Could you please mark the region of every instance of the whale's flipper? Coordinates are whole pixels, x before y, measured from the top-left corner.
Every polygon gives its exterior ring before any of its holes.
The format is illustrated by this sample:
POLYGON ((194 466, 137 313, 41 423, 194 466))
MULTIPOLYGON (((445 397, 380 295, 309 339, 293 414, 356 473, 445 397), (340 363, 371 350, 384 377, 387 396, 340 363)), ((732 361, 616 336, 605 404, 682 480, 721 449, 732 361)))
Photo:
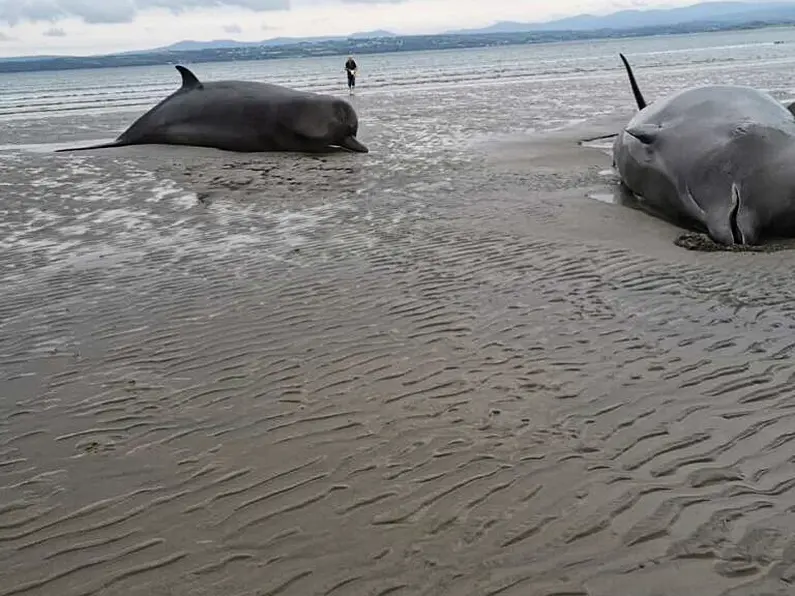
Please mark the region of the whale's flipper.
POLYGON ((639 88, 630 65, 625 56, 621 52, 620 57, 625 67, 629 77, 631 88, 639 110, 643 110, 647 105, 647 104, 639 88))
POLYGON ((187 68, 181 65, 175 65, 175 68, 180 72, 182 79, 182 85, 181 89, 185 90, 194 89, 199 89, 203 88, 203 84, 199 80, 194 73, 187 68))
POLYGON ((87 150, 109 148, 115 148, 125 146, 130 144, 119 140, 114 141, 90 146, 58 149, 54 152, 67 152, 87 150))

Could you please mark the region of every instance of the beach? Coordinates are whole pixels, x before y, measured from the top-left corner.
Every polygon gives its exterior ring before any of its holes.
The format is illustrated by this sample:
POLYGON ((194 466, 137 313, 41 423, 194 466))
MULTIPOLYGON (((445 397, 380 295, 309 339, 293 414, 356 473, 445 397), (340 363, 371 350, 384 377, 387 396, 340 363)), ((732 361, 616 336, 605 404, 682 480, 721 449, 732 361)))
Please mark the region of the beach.
MULTIPOLYGON (((682 38, 561 44, 557 64, 553 47, 420 55, 427 82, 369 88, 366 56, 353 98, 368 155, 234 154, 198 148, 147 146, 57 154, 51 149, 115 137, 146 108, 107 104, 27 113, 0 103, 0 248, 0 595, 330 595, 728 596, 791 594, 795 580, 793 425, 793 251, 750 253, 689 251, 673 243, 683 230, 620 203, 608 142, 582 146, 580 140, 616 131, 635 111, 617 51, 626 50, 648 99, 694 84, 740 81, 767 90, 783 101, 795 97, 792 49, 795 29, 682 38), (497 63, 531 65, 514 76, 486 78, 497 63)), ((176 70, 164 66, 148 88, 166 94, 178 84, 176 70)), ((38 73, 19 79, 20 95, 45 79, 38 73)), ((191 65, 201 79, 222 66, 191 65)), ((346 98, 341 61, 336 93, 346 98)), ((382 63, 381 79, 403 68, 382 63)))

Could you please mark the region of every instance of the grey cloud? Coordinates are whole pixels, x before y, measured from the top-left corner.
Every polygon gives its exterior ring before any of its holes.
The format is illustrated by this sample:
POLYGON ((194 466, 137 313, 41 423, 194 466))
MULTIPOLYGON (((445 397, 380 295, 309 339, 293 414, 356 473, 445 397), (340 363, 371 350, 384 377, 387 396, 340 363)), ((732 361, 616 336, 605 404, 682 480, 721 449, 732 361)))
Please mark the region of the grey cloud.
POLYGON ((52 27, 43 32, 43 35, 49 37, 65 37, 66 33, 63 28, 52 27))
POLYGON ((226 33, 237 34, 241 33, 242 31, 241 27, 239 25, 235 24, 231 24, 231 25, 224 26, 223 29, 226 33))
POLYGON ((21 21, 44 22, 53 22, 66 18, 77 18, 89 23, 124 23, 132 21, 139 11, 156 8, 169 10, 178 13, 202 8, 223 7, 221 6, 244 8, 256 11, 289 10, 291 0, 0 0, 0 21, 13 26, 21 21))

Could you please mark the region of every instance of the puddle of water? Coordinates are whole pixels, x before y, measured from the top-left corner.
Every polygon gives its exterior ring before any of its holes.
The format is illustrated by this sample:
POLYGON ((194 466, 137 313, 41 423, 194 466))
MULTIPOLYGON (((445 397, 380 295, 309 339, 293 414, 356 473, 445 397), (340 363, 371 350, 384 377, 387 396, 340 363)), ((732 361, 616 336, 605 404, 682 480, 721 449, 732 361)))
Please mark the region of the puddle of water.
POLYGON ((606 203, 611 204, 618 204, 619 202, 618 198, 616 197, 616 193, 604 192, 596 192, 592 193, 588 193, 588 197, 595 200, 606 203))
POLYGON ((615 140, 615 135, 607 138, 602 138, 591 140, 581 142, 581 146, 587 148, 596 149, 606 153, 612 155, 613 147, 615 140))
POLYGON ((606 184, 603 188, 586 193, 588 198, 612 205, 617 205, 635 209, 642 208, 640 201, 625 187, 619 183, 619 179, 616 173, 612 168, 607 170, 603 170, 600 174, 605 180, 606 184))

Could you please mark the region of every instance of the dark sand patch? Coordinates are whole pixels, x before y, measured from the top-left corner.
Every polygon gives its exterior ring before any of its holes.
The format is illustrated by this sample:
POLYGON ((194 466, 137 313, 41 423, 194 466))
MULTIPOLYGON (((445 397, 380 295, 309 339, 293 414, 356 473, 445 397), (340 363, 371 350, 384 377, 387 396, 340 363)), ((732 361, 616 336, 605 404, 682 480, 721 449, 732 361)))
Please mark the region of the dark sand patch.
POLYGON ((677 237, 675 241, 675 245, 691 250, 709 252, 732 252, 736 253, 749 252, 774 252, 795 249, 795 240, 791 239, 770 239, 759 245, 724 245, 717 243, 706 234, 702 233, 684 233, 677 237))
POLYGON ((0 365, 5 376, 0 411, 0 570, 0 594, 205 595, 523 594, 782 594, 789 590, 793 569, 792 494, 792 336, 789 328, 795 285, 787 253, 742 255, 691 252, 672 244, 679 230, 643 213, 587 198, 604 187, 605 154, 582 149, 569 131, 489 149, 489 160, 475 149, 465 160, 394 170, 386 157, 308 159, 139 148, 94 156, 29 157, 14 164, 8 194, 26 209, 25 186, 36 175, 80 177, 82 187, 51 188, 47 219, 16 237, 0 297, 0 365), (168 193, 161 189, 166 177, 178 182, 168 193))

